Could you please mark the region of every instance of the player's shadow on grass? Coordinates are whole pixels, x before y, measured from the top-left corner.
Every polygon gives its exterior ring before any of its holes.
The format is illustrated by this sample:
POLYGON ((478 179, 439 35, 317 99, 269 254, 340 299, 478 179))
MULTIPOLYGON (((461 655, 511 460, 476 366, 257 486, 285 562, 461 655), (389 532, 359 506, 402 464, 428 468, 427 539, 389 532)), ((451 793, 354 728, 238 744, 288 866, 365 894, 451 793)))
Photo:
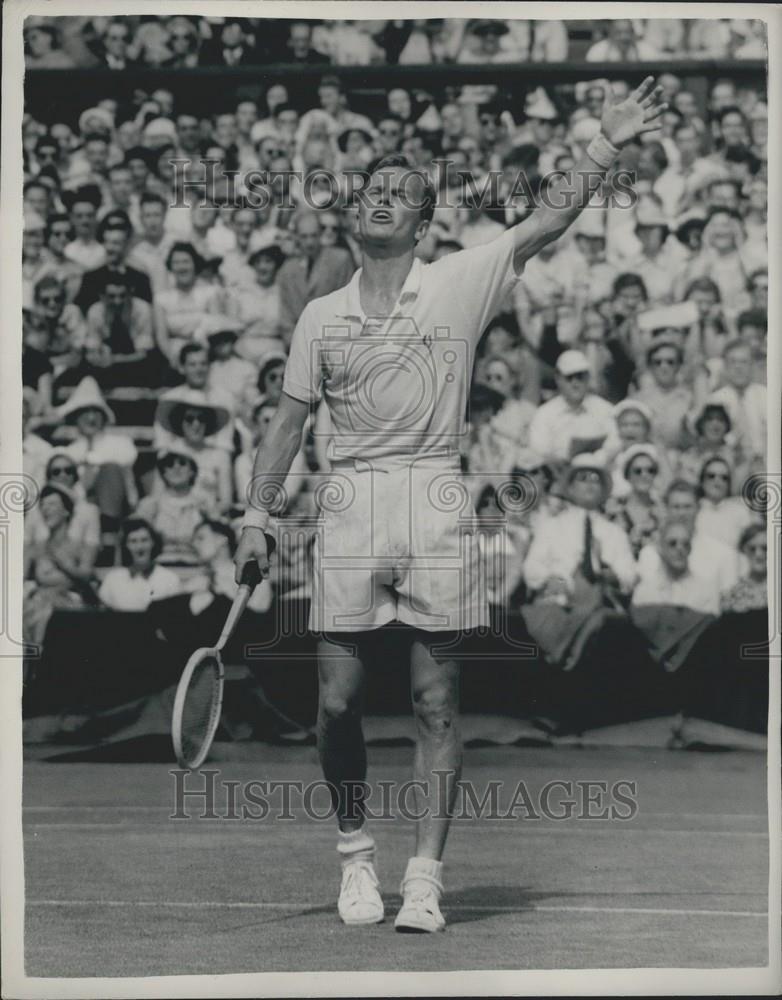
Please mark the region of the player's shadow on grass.
POLYGON ((446 890, 442 905, 449 925, 479 921, 495 916, 516 913, 532 912, 534 905, 542 899, 548 898, 550 894, 531 891, 522 886, 481 885, 450 892, 446 890))

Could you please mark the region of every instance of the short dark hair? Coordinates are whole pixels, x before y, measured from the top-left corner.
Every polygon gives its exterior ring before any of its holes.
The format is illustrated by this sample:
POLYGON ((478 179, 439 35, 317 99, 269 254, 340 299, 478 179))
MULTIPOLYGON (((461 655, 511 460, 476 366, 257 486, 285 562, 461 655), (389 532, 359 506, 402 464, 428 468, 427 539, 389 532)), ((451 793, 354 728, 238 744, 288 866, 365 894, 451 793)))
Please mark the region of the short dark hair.
POLYGON ((738 114, 742 120, 746 125, 746 121, 743 112, 736 106, 732 105, 721 109, 716 116, 718 122, 721 126, 725 117, 731 114, 738 114))
MULTIPOLYGON (((144 192, 140 198, 140 208, 147 204, 158 204, 165 210, 167 207, 165 199, 160 195, 153 192, 144 192)), ((144 158, 149 166, 148 158, 144 158)))
POLYGON ((755 326, 759 327, 765 331, 767 330, 767 314, 766 310, 760 309, 749 309, 740 313, 737 319, 737 329, 740 330, 746 326, 755 326))
POLYGON ((692 281, 685 290, 684 299, 687 300, 694 291, 707 291, 713 294, 717 302, 721 302, 721 294, 719 286, 711 278, 705 277, 701 277, 692 281))
POLYGON ((206 344, 198 342, 188 342, 180 349, 179 356, 179 361, 182 366, 189 356, 194 353, 206 353, 208 356, 208 349, 206 344))
POLYGON ((649 298, 646 286, 641 276, 634 272, 622 272, 614 281, 612 291, 613 296, 615 296, 627 288, 636 287, 640 288, 645 301, 649 298))
POLYGON ((128 536, 136 531, 145 530, 149 533, 153 543, 152 554, 153 561, 161 554, 163 547, 162 537, 148 521, 139 517, 132 517, 127 519, 122 523, 120 531, 120 541, 121 557, 123 565, 129 564, 132 560, 127 545, 128 536))
POLYGON ((437 200, 437 194, 434 187, 429 179, 423 171, 418 170, 412 166, 408 158, 403 153, 391 153, 376 159, 369 164, 366 174, 368 180, 372 175, 380 170, 392 167, 403 167, 421 177, 423 184, 423 198, 420 210, 421 214, 421 221, 429 222, 433 219, 435 205, 437 200))
POLYGON ((761 522, 756 522, 748 525, 741 533, 738 543, 739 552, 743 552, 744 547, 758 534, 766 535, 766 526, 761 522))
POLYGON ((234 532, 230 525, 224 522, 211 519, 203 519, 196 527, 195 531, 204 526, 208 526, 211 531, 225 538, 228 544, 230 555, 233 556, 237 544, 234 532))
POLYGON ((197 274, 204 268, 204 260, 191 243, 183 241, 177 241, 171 247, 166 258, 166 268, 170 271, 172 258, 175 253, 184 253, 189 255, 192 260, 197 274))

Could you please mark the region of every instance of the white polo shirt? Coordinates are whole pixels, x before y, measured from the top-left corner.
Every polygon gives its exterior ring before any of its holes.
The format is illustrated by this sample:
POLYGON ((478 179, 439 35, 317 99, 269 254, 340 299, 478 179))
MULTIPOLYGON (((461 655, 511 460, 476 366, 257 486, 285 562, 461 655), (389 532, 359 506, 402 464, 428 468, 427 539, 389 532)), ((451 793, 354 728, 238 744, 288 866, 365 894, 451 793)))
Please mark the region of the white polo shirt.
POLYGON ((449 255, 427 265, 416 258, 390 316, 381 320, 364 316, 359 297, 360 268, 345 287, 309 303, 301 314, 293 335, 282 389, 291 396, 309 403, 325 398, 331 416, 334 459, 409 461, 412 456, 457 456, 460 438, 465 432, 465 417, 476 346, 485 328, 519 276, 513 271, 514 234, 511 229, 489 244, 449 255))

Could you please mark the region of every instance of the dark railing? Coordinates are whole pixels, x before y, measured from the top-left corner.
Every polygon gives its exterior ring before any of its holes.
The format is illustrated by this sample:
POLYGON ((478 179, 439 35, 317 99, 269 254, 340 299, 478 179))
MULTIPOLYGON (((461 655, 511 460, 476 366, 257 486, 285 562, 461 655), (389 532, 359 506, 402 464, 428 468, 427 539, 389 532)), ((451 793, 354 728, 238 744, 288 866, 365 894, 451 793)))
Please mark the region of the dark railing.
POLYGON ((700 100, 705 97, 708 84, 721 77, 756 86, 766 86, 767 64, 762 60, 670 60, 651 63, 611 63, 577 62, 486 65, 384 65, 339 67, 280 64, 236 67, 206 66, 193 69, 133 68, 118 72, 102 68, 81 68, 66 70, 29 70, 25 76, 26 108, 40 120, 49 120, 70 110, 82 110, 88 97, 129 100, 137 88, 147 92, 163 86, 192 110, 213 113, 226 107, 232 99, 258 97, 272 82, 284 82, 294 103, 308 98, 303 107, 315 106, 317 82, 323 75, 338 75, 353 98, 352 105, 361 111, 364 99, 374 98, 394 87, 424 90, 441 97, 449 87, 491 83, 514 95, 539 85, 552 86, 596 78, 621 79, 637 83, 646 75, 666 72, 678 75, 700 100))

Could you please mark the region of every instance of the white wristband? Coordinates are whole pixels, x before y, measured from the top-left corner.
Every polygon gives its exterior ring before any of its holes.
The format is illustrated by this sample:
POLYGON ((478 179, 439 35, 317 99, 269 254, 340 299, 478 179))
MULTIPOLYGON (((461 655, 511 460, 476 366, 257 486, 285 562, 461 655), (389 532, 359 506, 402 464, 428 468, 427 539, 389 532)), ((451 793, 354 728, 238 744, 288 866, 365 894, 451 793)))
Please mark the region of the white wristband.
POLYGON ((246 528, 254 528, 266 531, 269 525, 270 519, 270 513, 266 510, 252 507, 248 507, 244 515, 241 526, 242 531, 246 528))
POLYGON ((621 150, 615 146, 600 132, 590 141, 587 147, 586 152, 589 157, 602 168, 609 169, 621 150))

